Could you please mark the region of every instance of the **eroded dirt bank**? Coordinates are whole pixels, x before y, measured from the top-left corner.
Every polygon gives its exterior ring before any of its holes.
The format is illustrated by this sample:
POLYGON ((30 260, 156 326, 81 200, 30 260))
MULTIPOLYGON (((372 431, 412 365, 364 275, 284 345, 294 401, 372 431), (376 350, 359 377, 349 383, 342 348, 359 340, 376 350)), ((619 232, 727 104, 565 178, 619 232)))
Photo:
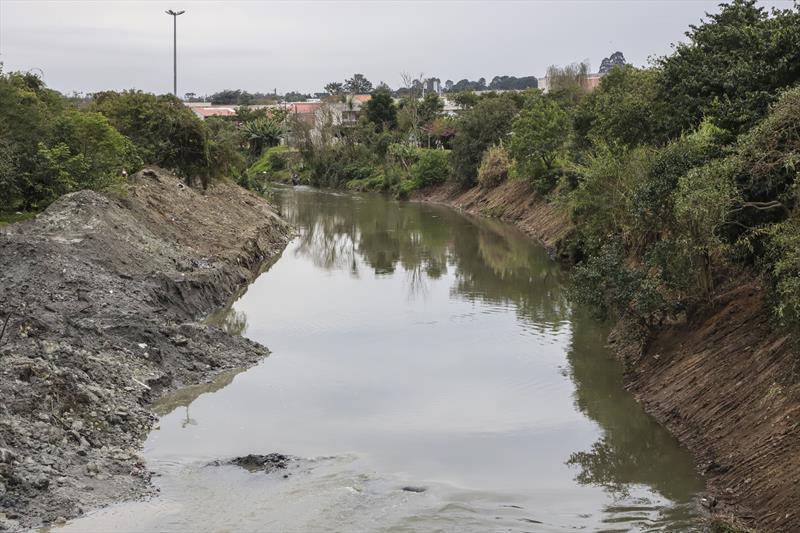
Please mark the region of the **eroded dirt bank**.
MULTIPOLYGON (((771 326, 762 288, 755 282, 744 282, 735 289, 718 295, 713 305, 690 323, 663 329, 644 352, 611 337, 612 343, 625 362, 628 386, 651 414, 673 433, 695 456, 698 467, 707 480, 708 495, 704 502, 713 516, 740 529, 760 531, 800 531, 800 361, 796 348, 788 337, 771 326)), ((541 241, 552 253, 571 230, 569 219, 554 206, 543 201, 524 182, 508 182, 493 190, 474 188, 466 191, 447 185, 416 193, 415 200, 447 204, 470 213, 497 217, 517 225, 527 233, 541 241)))
POLYGON ((268 353, 264 347, 198 322, 254 277, 265 262, 279 255, 291 235, 288 227, 263 199, 234 185, 220 184, 204 193, 184 186, 176 177, 151 168, 132 177, 128 196, 116 200, 87 190, 65 196, 33 220, 0 229, 0 482, 0 530, 23 528, 76 516, 92 507, 147 492, 149 475, 137 453, 155 418, 147 406, 163 392, 209 379, 223 370, 255 363, 268 353))

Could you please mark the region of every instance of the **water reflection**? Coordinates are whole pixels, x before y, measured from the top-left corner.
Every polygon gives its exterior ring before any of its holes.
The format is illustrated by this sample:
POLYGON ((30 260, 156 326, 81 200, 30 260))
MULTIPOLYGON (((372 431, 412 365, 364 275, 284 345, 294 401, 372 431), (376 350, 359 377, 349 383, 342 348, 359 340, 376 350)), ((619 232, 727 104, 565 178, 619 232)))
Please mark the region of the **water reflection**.
POLYGON ((357 265, 366 264, 376 276, 393 273, 400 266, 405 272, 410 297, 425 297, 428 280, 438 279, 449 271, 455 272, 456 281, 451 290, 454 296, 514 309, 532 330, 558 330, 568 324, 572 334, 567 351, 569 375, 575 386, 575 407, 601 425, 603 433, 590 449, 573 452, 566 463, 578 471, 575 480, 584 485, 602 486, 617 498, 629 497, 631 486, 645 486, 676 502, 688 502, 703 486, 686 454, 669 434, 647 415, 624 388, 621 372, 603 342, 608 328, 579 311, 572 313, 565 294, 566 274, 521 232, 497 220, 465 217, 448 208, 429 205, 399 204, 380 196, 347 197, 310 191, 300 194, 277 188, 273 193, 273 199, 292 222, 304 230, 296 253, 307 255, 320 268, 348 270, 355 276, 365 275, 357 265))
POLYGON ((602 486, 615 493, 626 495, 631 484, 648 485, 668 498, 677 501, 703 488, 684 452, 677 444, 676 440, 647 415, 624 388, 621 372, 608 372, 608 349, 595 341, 606 333, 606 328, 582 313, 576 313, 572 318, 572 337, 567 355, 570 366, 570 375, 576 387, 574 396, 576 407, 601 425, 604 430, 603 436, 588 449, 572 453, 567 463, 580 469, 576 477, 578 483, 602 486))
MULTIPOLYGON (((196 421, 190 418, 189 413, 189 408, 192 403, 202 395, 216 392, 231 384, 234 378, 245 370, 240 368, 235 368, 220 373, 216 378, 209 382, 185 387, 173 392, 166 394, 153 404, 151 408, 158 416, 164 416, 174 411, 179 408, 185 408, 186 425, 196 425, 196 421)), ((231 313, 236 315, 235 311, 229 311, 231 313)))
POLYGON ((515 308, 531 326, 558 329, 570 314, 563 288, 564 274, 558 264, 550 260, 542 248, 531 245, 529 238, 511 226, 492 219, 465 217, 449 208, 433 205, 401 204, 377 195, 353 197, 309 191, 298 194, 279 188, 273 190, 271 198, 290 221, 303 230, 295 253, 307 256, 317 267, 329 270, 346 270, 356 277, 363 275, 358 264, 362 262, 369 266, 371 273, 378 276, 393 274, 400 266, 405 272, 410 296, 425 295, 428 280, 438 279, 453 269, 458 280, 452 293, 468 300, 478 300, 515 308))

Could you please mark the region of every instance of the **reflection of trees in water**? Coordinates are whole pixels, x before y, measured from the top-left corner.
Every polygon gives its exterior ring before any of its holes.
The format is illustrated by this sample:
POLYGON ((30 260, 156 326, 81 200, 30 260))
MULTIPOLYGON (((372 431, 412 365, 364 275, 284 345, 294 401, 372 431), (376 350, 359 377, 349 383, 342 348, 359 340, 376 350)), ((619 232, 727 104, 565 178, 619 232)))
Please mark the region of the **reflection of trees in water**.
POLYGON ((229 308, 222 319, 218 324, 219 327, 229 334, 235 336, 241 336, 246 330, 248 325, 247 316, 243 311, 239 311, 232 308, 229 308))
POLYGON ((470 300, 482 300, 496 304, 516 306, 521 316, 536 327, 556 327, 567 317, 569 309, 560 281, 559 267, 549 259, 543 251, 517 230, 497 221, 476 219, 469 220, 449 209, 416 204, 401 204, 376 195, 367 195, 355 198, 315 192, 286 192, 275 198, 281 205, 281 211, 296 225, 304 229, 296 252, 311 258, 315 265, 326 269, 349 270, 357 275, 359 259, 378 275, 395 273, 399 265, 406 272, 410 298, 427 294, 429 279, 436 279, 448 273, 448 265, 454 265, 457 278, 455 293, 470 300))
POLYGON ((453 268, 456 279, 452 292, 459 297, 501 305, 513 305, 521 319, 534 328, 556 330, 569 318, 572 328, 572 339, 567 356, 571 366, 571 377, 576 387, 575 402, 578 409, 600 424, 605 434, 589 450, 573 453, 567 463, 580 469, 576 478, 579 483, 603 486, 621 496, 631 484, 648 485, 673 501, 686 501, 703 487, 694 472, 690 459, 669 434, 645 413, 623 386, 620 370, 603 345, 605 327, 582 316, 572 316, 566 296, 560 267, 520 232, 495 220, 468 219, 449 209, 426 205, 396 203, 379 196, 346 197, 316 192, 286 192, 276 198, 291 221, 304 229, 298 250, 323 268, 345 270, 358 274, 358 264, 366 265, 378 275, 394 273, 399 265, 406 272, 410 298, 426 294, 428 280, 439 278, 453 268))
POLYGON ((234 336, 240 336, 244 334, 248 327, 248 323, 246 313, 234 309, 233 304, 238 298, 238 294, 237 297, 231 298, 228 304, 224 307, 211 314, 206 320, 207 324, 217 327, 223 330, 227 333, 234 336))
POLYGON ((466 231, 454 241, 455 254, 459 259, 458 279, 454 291, 470 299, 480 299, 506 305, 513 304, 522 318, 536 329, 558 329, 560 324, 569 316, 569 306, 562 282, 562 275, 559 265, 552 261, 540 247, 532 245, 527 237, 514 229, 492 220, 477 220, 478 231, 466 231))
POLYGON ((236 376, 245 369, 235 368, 221 373, 212 382, 185 387, 165 395, 155 402, 152 407, 154 412, 162 417, 180 407, 186 408, 184 420, 182 424, 184 428, 187 425, 197 425, 197 422, 189 417, 189 406, 193 402, 200 396, 207 393, 213 393, 222 389, 231 383, 236 376))
POLYGON ((571 370, 571 378, 576 386, 575 403, 579 410, 600 424, 604 434, 588 451, 574 452, 566 464, 580 468, 575 480, 582 484, 601 486, 623 497, 632 483, 650 486, 674 502, 686 502, 703 487, 694 470, 690 456, 667 431, 656 423, 624 388, 621 369, 600 340, 604 338, 606 328, 580 313, 572 317, 572 339, 567 355, 571 370))

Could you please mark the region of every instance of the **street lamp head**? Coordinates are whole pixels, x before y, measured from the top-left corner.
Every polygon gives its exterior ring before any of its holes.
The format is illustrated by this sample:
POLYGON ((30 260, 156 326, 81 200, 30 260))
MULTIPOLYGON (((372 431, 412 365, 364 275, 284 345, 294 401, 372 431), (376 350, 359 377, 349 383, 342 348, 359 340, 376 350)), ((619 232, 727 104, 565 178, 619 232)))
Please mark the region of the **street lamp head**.
POLYGON ((168 10, 164 13, 174 16, 177 16, 182 14, 185 13, 185 10, 183 10, 176 12, 172 10, 168 10))

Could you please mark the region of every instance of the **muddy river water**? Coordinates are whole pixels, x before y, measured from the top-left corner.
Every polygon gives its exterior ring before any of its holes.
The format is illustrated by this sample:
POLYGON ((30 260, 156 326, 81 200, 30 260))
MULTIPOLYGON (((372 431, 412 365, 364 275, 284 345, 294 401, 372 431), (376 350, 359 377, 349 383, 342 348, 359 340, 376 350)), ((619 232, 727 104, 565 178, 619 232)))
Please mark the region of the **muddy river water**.
POLYGON ((702 486, 688 454, 642 410, 622 385, 621 368, 604 346, 608 328, 568 302, 566 274, 534 242, 512 227, 493 220, 466 217, 446 207, 392 201, 380 196, 343 195, 300 188, 280 188, 271 193, 274 201, 300 232, 280 257, 234 303, 215 318, 223 327, 269 346, 273 353, 255 368, 222 375, 216 382, 178 392, 158 405, 163 417, 143 449, 160 493, 147 501, 118 504, 66 525, 61 531, 420 531, 701 531, 695 499, 702 486), (236 466, 208 466, 211 461, 252 453, 280 452, 297 458, 286 471, 253 473, 236 466))

